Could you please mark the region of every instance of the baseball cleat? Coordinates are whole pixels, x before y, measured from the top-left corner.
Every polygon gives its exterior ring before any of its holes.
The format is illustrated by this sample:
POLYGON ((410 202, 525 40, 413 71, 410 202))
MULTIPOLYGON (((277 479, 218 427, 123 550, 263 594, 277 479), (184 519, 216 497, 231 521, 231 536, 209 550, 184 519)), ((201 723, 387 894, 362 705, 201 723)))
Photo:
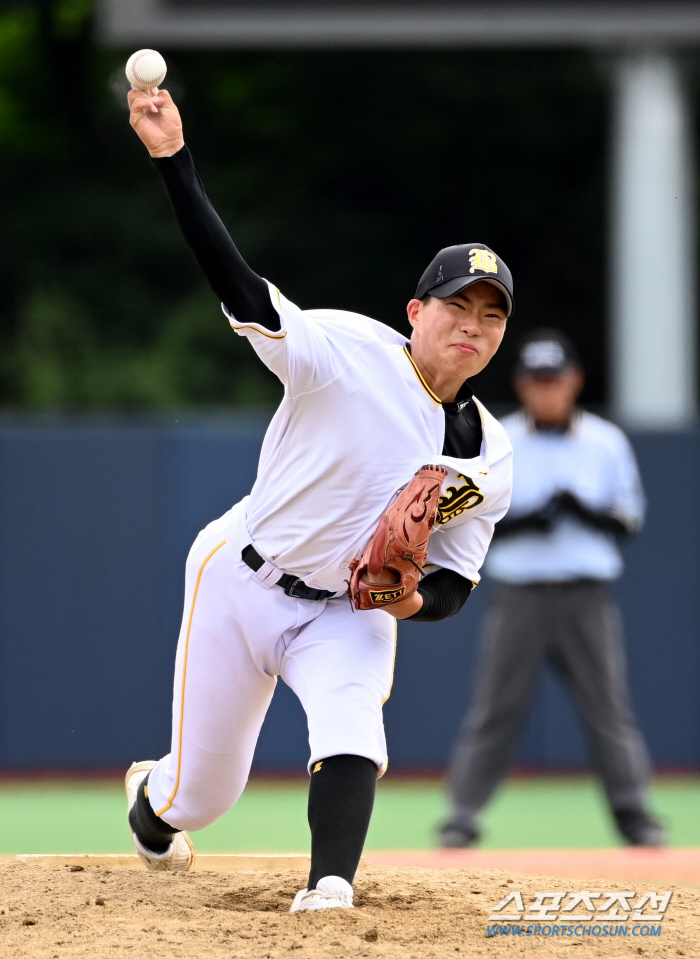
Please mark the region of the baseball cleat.
POLYGON ((662 824, 643 809, 622 809, 613 811, 617 826, 621 834, 630 845, 654 848, 663 847, 668 841, 662 824))
POLYGON ((473 825, 465 825, 453 822, 448 822, 440 828, 439 838, 441 847, 446 848, 470 848, 477 844, 480 838, 480 831, 473 825))
POLYGON ((303 889, 298 892, 290 909, 290 913, 301 911, 314 911, 333 908, 353 908, 353 888, 347 881, 337 876, 327 876, 318 881, 316 889, 311 890, 303 889))
MULTIPOLYGON (((170 847, 161 853, 154 852, 143 845, 132 830, 132 838, 139 857, 149 870, 154 871, 184 872, 190 870, 194 862, 194 847, 187 833, 182 831, 173 834, 170 847)), ((125 785, 129 812, 136 801, 138 789, 145 776, 156 766, 156 761, 134 762, 127 772, 125 778, 125 785)))

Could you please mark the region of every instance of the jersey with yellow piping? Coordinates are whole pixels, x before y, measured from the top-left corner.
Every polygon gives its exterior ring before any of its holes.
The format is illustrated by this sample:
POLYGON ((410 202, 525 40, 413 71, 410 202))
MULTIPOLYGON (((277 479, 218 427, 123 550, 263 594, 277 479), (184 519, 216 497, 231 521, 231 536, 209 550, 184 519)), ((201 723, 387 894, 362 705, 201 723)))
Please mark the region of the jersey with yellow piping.
POLYGON ((264 363, 277 375, 285 387, 284 398, 269 427, 262 448, 257 479, 246 503, 247 528, 256 549, 266 559, 317 588, 343 592, 350 562, 362 553, 384 510, 417 469, 426 462, 443 464, 449 471, 443 486, 438 524, 430 542, 429 561, 436 567, 448 567, 476 583, 496 522, 509 507, 513 454, 503 427, 479 404, 484 438, 479 456, 469 460, 442 455, 446 419, 439 400, 429 389, 412 360, 405 337, 386 326, 362 315, 333 310, 302 311, 270 285, 270 297, 281 318, 281 329, 274 332, 226 314, 235 332, 247 337, 264 363))

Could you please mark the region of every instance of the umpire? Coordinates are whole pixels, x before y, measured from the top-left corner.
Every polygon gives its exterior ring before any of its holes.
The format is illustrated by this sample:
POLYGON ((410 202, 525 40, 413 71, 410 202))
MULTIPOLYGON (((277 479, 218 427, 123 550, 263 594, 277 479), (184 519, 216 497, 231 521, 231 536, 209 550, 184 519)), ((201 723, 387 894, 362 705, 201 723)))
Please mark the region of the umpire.
POLYGON ((443 847, 470 847, 480 838, 476 819, 507 773, 514 741, 521 726, 542 664, 549 660, 570 689, 584 722, 599 773, 619 832, 630 845, 663 846, 663 828, 645 809, 651 770, 648 753, 632 712, 627 684, 620 613, 610 594, 609 583, 620 575, 623 566, 615 538, 637 532, 644 516, 644 497, 632 448, 618 427, 576 407, 585 378, 572 344, 557 330, 543 329, 531 334, 522 346, 513 384, 523 408, 502 421, 514 448, 514 477, 512 503, 508 514, 497 526, 485 570, 498 584, 484 622, 473 704, 465 719, 454 752, 449 778, 453 814, 440 832, 443 847))

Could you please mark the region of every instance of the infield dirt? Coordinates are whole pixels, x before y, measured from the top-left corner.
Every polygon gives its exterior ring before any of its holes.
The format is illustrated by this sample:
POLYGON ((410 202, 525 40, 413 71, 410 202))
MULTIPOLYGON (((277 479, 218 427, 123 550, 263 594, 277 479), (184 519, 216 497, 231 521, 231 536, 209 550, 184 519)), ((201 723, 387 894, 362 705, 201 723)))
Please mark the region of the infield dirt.
MULTIPOLYGON (((660 937, 533 939, 486 936, 491 909, 511 890, 520 889, 526 902, 541 890, 631 890, 635 885, 518 875, 494 870, 434 870, 363 865, 356 880, 356 909, 290 915, 288 910, 295 893, 305 885, 306 875, 299 872, 238 872, 171 875, 102 867, 44 867, 6 861, 0 864, 0 956, 4 959, 52 959, 139 957, 198 959, 277 959, 290 954, 298 959, 321 957, 394 957, 404 959, 507 956, 696 957, 700 954, 700 889, 676 888, 662 924, 660 937)), ((664 889, 636 884, 638 893, 664 889)))

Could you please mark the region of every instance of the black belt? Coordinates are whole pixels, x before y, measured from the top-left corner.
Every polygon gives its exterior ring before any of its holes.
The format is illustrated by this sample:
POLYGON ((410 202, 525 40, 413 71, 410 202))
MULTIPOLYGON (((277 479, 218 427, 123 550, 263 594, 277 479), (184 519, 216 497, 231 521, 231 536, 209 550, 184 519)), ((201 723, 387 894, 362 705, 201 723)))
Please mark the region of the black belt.
MULTIPOLYGON (((335 595, 335 592, 310 587, 297 577, 287 573, 283 573, 275 585, 282 587, 287 596, 306 600, 319 601, 327 599, 335 595)), ((250 543, 242 550, 241 557, 244 563, 251 569, 256 572, 264 565, 265 561, 250 543)))

